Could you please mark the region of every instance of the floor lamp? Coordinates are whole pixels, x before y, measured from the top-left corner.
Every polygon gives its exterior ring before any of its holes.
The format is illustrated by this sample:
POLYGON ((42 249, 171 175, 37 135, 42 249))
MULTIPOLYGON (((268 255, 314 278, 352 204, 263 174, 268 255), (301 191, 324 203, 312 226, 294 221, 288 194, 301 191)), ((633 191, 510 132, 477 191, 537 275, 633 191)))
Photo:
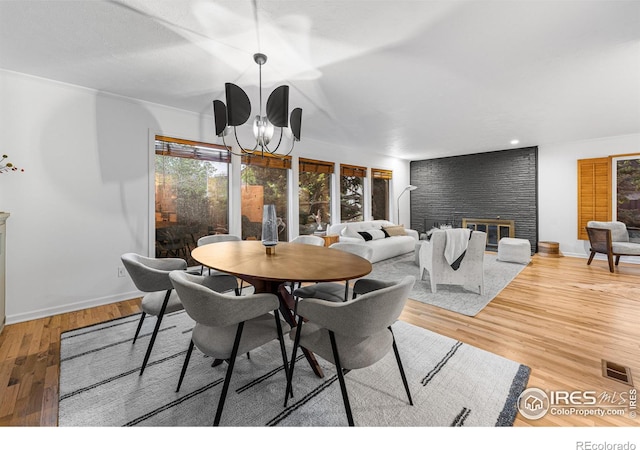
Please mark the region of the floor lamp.
POLYGON ((405 192, 410 191, 417 189, 417 186, 413 185, 408 185, 401 193, 398 197, 397 202, 397 220, 398 220, 397 224, 400 225, 400 199, 405 192))

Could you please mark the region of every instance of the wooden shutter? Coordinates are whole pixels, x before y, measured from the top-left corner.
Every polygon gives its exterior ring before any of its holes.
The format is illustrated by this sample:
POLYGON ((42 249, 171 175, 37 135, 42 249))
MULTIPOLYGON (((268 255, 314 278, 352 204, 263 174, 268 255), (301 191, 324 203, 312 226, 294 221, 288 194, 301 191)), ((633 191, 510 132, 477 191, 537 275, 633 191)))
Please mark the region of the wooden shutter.
POLYGON ((345 176, 366 177, 367 169, 366 167, 350 165, 342 164, 340 166, 340 172, 341 176, 345 176))
POLYGON ((373 168, 371 169, 372 173, 372 178, 379 179, 384 179, 391 180, 392 178, 392 172, 391 170, 381 169, 377 169, 373 168))
POLYGON ((160 155, 217 162, 230 163, 231 160, 228 148, 220 145, 200 142, 182 139, 156 135, 155 140, 155 154, 160 155))
POLYGON ((303 158, 299 158, 299 171, 302 172, 325 173, 334 173, 335 163, 317 160, 303 158))
POLYGON ((610 221, 612 217, 611 202, 611 161, 609 157, 604 158, 598 158, 578 160, 578 239, 583 240, 588 240, 588 236, 585 228, 588 221, 592 220, 603 221, 610 221))
POLYGON ((291 169, 291 163, 292 159, 291 156, 286 156, 271 154, 266 152, 264 153, 257 151, 251 154, 243 154, 241 159, 243 164, 264 167, 286 169, 291 169))

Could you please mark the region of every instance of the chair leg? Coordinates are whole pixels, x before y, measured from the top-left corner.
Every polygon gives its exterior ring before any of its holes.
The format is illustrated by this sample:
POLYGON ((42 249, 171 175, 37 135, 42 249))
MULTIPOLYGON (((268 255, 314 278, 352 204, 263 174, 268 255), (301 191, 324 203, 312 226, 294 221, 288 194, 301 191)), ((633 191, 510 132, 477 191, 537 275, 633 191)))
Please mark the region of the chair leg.
POLYGON ((227 393, 238 350, 243 328, 244 326, 244 322, 241 322, 238 326, 234 343, 231 356, 228 362, 228 366, 225 378, 217 408, 216 415, 214 421, 214 426, 219 426, 220 420, 224 405, 227 393))
POLYGON ((618 266, 620 259, 620 255, 616 255, 615 264, 617 266, 618 266))
POLYGON ((354 426, 353 419, 345 383, 343 372, 340 361, 337 346, 334 335, 333 331, 329 331, 330 339, 338 377, 340 384, 343 400, 347 416, 349 426, 354 426))
POLYGON ((235 295, 237 296, 241 296, 243 287, 243 280, 241 280, 241 282, 240 287, 235 289, 235 295))
POLYGON ((349 284, 349 280, 345 280, 345 291, 344 300, 345 302, 348 301, 348 296, 349 284))
POLYGON ((283 368, 287 382, 287 386, 292 387, 289 381, 289 369, 288 371, 289 365, 287 359, 286 351, 285 347, 283 334, 282 327, 280 320, 280 315, 278 310, 274 310, 274 314, 275 318, 279 342, 283 361, 283 368))
POLYGON ((141 329, 142 324, 146 316, 146 312, 142 312, 140 320, 138 324, 136 332, 133 341, 133 343, 134 345, 141 329))
POLYGON ((168 289, 165 295, 165 298, 160 311, 158 315, 155 327, 145 355, 141 370, 139 375, 142 375, 146 367, 148 361, 159 330, 162 319, 171 294, 172 289, 168 289))
POLYGON ((612 273, 614 272, 614 266, 613 257, 612 253, 608 253, 607 256, 609 268, 612 273))
POLYGON ((184 376, 186 372, 189 361, 194 347, 194 343, 191 339, 188 349, 183 365, 180 376, 178 386, 177 384, 176 392, 179 392, 184 376))
POLYGON ((290 366, 289 367, 289 374, 287 378, 287 387, 285 392, 285 396, 284 407, 286 408, 290 393, 293 398, 292 386, 292 382, 295 363, 296 358, 300 340, 301 333, 301 329, 303 324, 302 318, 300 317, 297 324, 296 337, 295 337, 290 366))
POLYGON ((413 406, 413 402, 406 377, 400 357, 400 355, 396 343, 395 337, 392 330, 391 325, 388 328, 392 334, 393 338, 393 348, 395 356, 397 363, 405 389, 409 402, 409 404, 413 406))
POLYGON ((595 251, 591 251, 587 264, 588 265, 590 265, 592 261, 593 260, 596 253, 595 251))

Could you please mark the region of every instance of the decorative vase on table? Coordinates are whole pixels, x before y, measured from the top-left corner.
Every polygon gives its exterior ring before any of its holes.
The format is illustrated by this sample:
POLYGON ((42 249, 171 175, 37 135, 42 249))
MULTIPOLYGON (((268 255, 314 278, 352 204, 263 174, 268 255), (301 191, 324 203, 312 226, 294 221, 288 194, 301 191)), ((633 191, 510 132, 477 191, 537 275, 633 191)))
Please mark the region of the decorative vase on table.
POLYGON ((275 253, 275 247, 278 242, 278 229, 275 205, 270 204, 265 206, 264 204, 262 226, 262 243, 266 248, 267 254, 275 253))

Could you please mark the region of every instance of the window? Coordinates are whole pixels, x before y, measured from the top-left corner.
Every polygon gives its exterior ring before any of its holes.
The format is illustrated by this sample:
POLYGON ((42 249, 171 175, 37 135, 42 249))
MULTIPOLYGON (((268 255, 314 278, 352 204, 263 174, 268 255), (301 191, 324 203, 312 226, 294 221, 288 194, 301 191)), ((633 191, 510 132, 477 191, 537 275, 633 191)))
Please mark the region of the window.
POLYGON ((341 164, 340 169, 340 193, 341 197, 340 201, 341 211, 341 222, 355 222, 364 220, 363 201, 364 197, 363 193, 364 179, 366 176, 366 167, 346 165, 341 164))
POLYGON ((319 232, 326 231, 327 227, 331 222, 331 179, 334 172, 334 163, 300 158, 299 161, 299 235, 305 235, 312 234, 317 231, 319 232))
POLYGON ((611 165, 613 178, 612 182, 614 194, 615 207, 612 209, 615 215, 614 219, 623 222, 627 227, 631 231, 637 232, 640 227, 640 155, 626 155, 622 156, 613 156, 611 165))
POLYGON ((175 256, 189 258, 191 249, 195 247, 199 238, 205 235, 219 233, 228 233, 228 202, 229 182, 228 173, 230 158, 226 148, 222 146, 161 136, 156 136, 155 145, 155 222, 156 244, 155 252, 157 257, 171 257, 175 256))
POLYGON ((266 204, 275 204, 276 212, 278 219, 278 241, 288 241, 288 171, 291 167, 291 158, 266 154, 257 153, 253 155, 242 155, 241 178, 242 182, 241 193, 242 239, 261 239, 263 207, 266 204))
POLYGON ((600 158, 578 160, 578 239, 584 240, 588 240, 586 229, 587 222, 592 220, 603 221, 607 221, 611 220, 611 200, 610 161, 608 157, 600 158))
POLYGON ((616 220, 623 222, 627 227, 631 236, 635 237, 640 236, 640 154, 629 154, 625 155, 614 155, 606 157, 578 160, 578 239, 589 240, 585 228, 589 220, 605 221, 616 220))
POLYGON ((372 169, 372 216, 374 220, 389 220, 390 218, 389 202, 390 194, 390 181, 392 178, 392 171, 381 169, 372 169))

